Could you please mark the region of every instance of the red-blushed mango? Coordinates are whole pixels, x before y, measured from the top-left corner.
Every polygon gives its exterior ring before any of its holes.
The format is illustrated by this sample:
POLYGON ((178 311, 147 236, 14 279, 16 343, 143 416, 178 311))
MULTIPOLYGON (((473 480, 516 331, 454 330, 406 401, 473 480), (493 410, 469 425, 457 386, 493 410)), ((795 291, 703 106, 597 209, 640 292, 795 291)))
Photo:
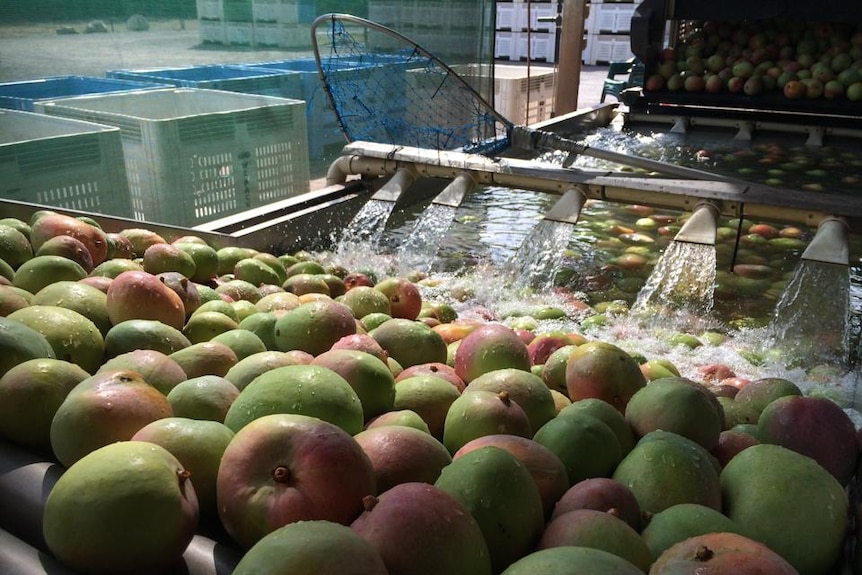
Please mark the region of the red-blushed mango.
POLYGON ((776 444, 807 456, 815 460, 828 471, 843 485, 847 485, 855 472, 858 453, 855 425, 845 411, 831 400, 822 397, 800 396, 790 396, 780 397, 768 404, 761 414, 757 422, 758 430, 757 436, 761 443, 776 444))
POLYGON ((367 334, 360 334, 358 333, 345 336, 340 339, 333 344, 330 350, 343 349, 349 349, 366 352, 376 357, 386 364, 388 357, 387 353, 374 338, 367 334))
POLYGON ((107 251, 107 239, 104 231, 95 226, 74 217, 58 213, 48 213, 36 219, 31 225, 30 242, 34 251, 38 251, 44 243, 53 237, 63 235, 70 236, 82 242, 90 253, 93 264, 98 265, 106 259, 107 251))
POLYGON ((132 243, 124 236, 116 232, 106 232, 107 248, 106 260, 117 258, 132 259, 135 257, 134 249, 132 243))
POLYGON ((199 377, 205 375, 225 376, 230 369, 239 362, 235 353, 231 348, 224 344, 210 341, 193 344, 172 353, 168 356, 179 365, 189 378, 199 377))
POLYGON ((472 380, 465 389, 464 393, 480 390, 498 393, 506 392, 509 398, 520 406, 526 414, 534 433, 547 422, 554 418, 556 410, 553 398, 550 391, 540 378, 528 371, 512 368, 506 368, 488 372, 472 380))
POLYGON ((557 501, 552 512, 552 518, 577 509, 590 509, 611 514, 626 522, 636 531, 640 531, 643 523, 639 505, 633 493, 628 487, 613 479, 604 477, 598 477, 585 479, 570 486, 557 501))
POLYGON ((565 377, 568 358, 577 346, 575 345, 566 345, 555 350, 547 357, 543 365, 540 377, 550 389, 565 394, 568 399, 568 394, 565 377))
POLYGON ((514 456, 524 465, 531 475, 539 491, 546 519, 550 517, 556 503, 569 487, 568 475, 565 467, 560 459, 551 451, 532 439, 510 434, 497 433, 476 438, 462 446, 452 457, 456 459, 470 452, 483 447, 492 446, 505 450, 514 456))
POLYGON ((377 282, 373 288, 383 293, 387 298, 389 302, 390 314, 393 318, 399 318, 413 320, 417 318, 422 308, 422 298, 418 288, 414 283, 404 278, 398 277, 389 277, 377 282))
POLYGON ((736 395, 734 399, 744 404, 748 405, 757 411, 762 412, 765 407, 774 400, 780 397, 791 395, 799 396, 803 395, 801 389, 793 382, 783 378, 775 377, 762 378, 757 379, 742 387, 736 395))
POLYGON ((353 437, 337 426, 317 418, 298 414, 278 413, 257 418, 237 432, 225 451, 218 471, 217 484, 218 513, 222 523, 232 538, 247 550, 269 533, 289 523, 306 520, 326 520, 348 525, 363 512, 363 498, 376 495, 374 471, 370 461, 353 437))
POLYGON ((537 545, 538 550, 565 546, 588 547, 603 550, 625 559, 646 572, 652 562, 652 557, 649 549, 637 531, 624 521, 609 513, 590 509, 578 509, 558 515, 547 524, 537 545))
POLYGON ((410 427, 430 435, 431 433, 427 423, 422 418, 418 413, 410 409, 394 409, 377 417, 366 423, 365 429, 370 429, 385 426, 403 426, 410 427))
POLYGON ((639 438, 657 429, 676 433, 693 440, 709 451, 717 444, 719 435, 724 427, 724 414, 715 396, 700 384, 681 377, 659 378, 635 392, 630 399, 625 410, 625 418, 639 438))
POLYGON ((457 349, 455 356, 455 371, 468 384, 480 376, 491 371, 509 368, 529 371, 531 366, 529 352, 527 346, 514 330, 504 325, 495 323, 488 323, 477 328, 464 337, 457 349))
POLYGON ((141 441, 120 441, 100 448, 85 456, 65 471, 48 494, 43 513, 43 533, 48 550, 64 564, 79 573, 161 573, 176 564, 194 536, 198 524, 199 510, 197 498, 188 472, 172 454, 160 446, 141 441))
POLYGON ((177 385, 186 380, 188 376, 178 363, 162 352, 154 350, 137 349, 114 357, 105 362, 98 370, 100 372, 112 370, 123 370, 134 371, 140 374, 145 381, 166 395, 177 385))
POLYGON ((128 440, 143 426, 153 421, 174 415, 169 403, 164 395, 148 383, 137 372, 116 370, 98 373, 82 381, 73 388, 58 408, 52 421, 50 435, 53 452, 60 463, 68 467, 92 451, 114 442, 128 440))
POLYGON ((182 300, 175 292, 161 282, 155 275, 142 271, 126 271, 116 276, 108 289, 106 306, 110 320, 114 326, 124 321, 132 319, 145 319, 158 321, 179 330, 184 327, 186 315, 182 300))
POLYGON ((164 237, 152 230, 144 228, 124 228, 117 233, 124 238, 132 245, 134 257, 142 258, 147 248, 153 245, 163 243, 167 243, 164 237))
POLYGON ((196 267, 195 262, 191 255, 175 245, 166 243, 159 243, 148 247, 143 254, 143 266, 145 271, 154 275, 157 275, 164 272, 176 272, 182 274, 185 278, 190 279, 194 277, 196 267))
POLYGON ((352 529, 375 547, 383 559, 389 574, 410 573, 414 575, 491 575, 492 571, 488 548, 478 523, 456 498, 435 486, 419 482, 410 482, 397 485, 375 497, 367 498, 364 511, 351 525, 352 529))
POLYGON ((256 575, 261 573, 282 574, 312 573, 318 575, 389 575, 381 557, 373 546, 348 527, 331 521, 319 520, 315 521, 300 521, 283 526, 268 534, 255 544, 242 558, 231 575, 256 575))
POLYGON ((157 274, 157 278, 176 293, 182 301, 186 316, 186 320, 202 305, 203 299, 198 285, 191 281, 179 272, 168 271, 157 274))
POLYGON ((449 323, 443 323, 432 328, 437 333, 441 336, 447 345, 461 340, 473 331, 485 323, 472 320, 460 319, 449 323))
POLYGON ((443 468, 451 463, 452 457, 442 443, 428 433, 412 427, 401 425, 381 425, 367 428, 353 437, 369 458, 374 469, 378 492, 382 493, 398 484, 410 482, 421 482, 432 484, 437 480, 443 468))
POLYGON ((737 429, 732 428, 721 432, 718 443, 710 452, 716 459, 722 468, 736 455, 743 450, 760 442, 752 435, 737 429))
POLYGON ((506 391, 496 392, 480 390, 476 390, 461 394, 450 406, 445 419, 443 431, 443 443, 452 455, 473 439, 497 433, 504 433, 528 438, 532 438, 532 430, 529 419, 523 409, 513 400, 506 391))
POLYGON ((544 365, 548 359, 550 355, 558 349, 563 347, 573 345, 573 341, 569 335, 561 332, 540 334, 534 337, 527 345, 531 363, 532 366, 544 365))
POLYGON ((566 368, 566 383, 569 397, 574 402, 580 399, 589 398, 604 399, 623 414, 632 395, 647 384, 636 360, 630 355, 615 345, 601 341, 591 341, 577 347, 569 357, 566 368))
POLYGON ((404 410, 411 410, 418 414, 426 424, 430 433, 435 437, 442 440, 446 415, 452 403, 460 396, 460 392, 451 383, 444 379, 433 375, 417 375, 398 381, 395 388, 396 392, 393 409, 397 411, 404 410))
POLYGON ((435 362, 414 365, 402 370, 396 377, 396 382, 411 377, 418 375, 431 375, 445 379, 451 383, 461 392, 467 387, 463 381, 455 372, 454 368, 443 363, 435 362))
POLYGON ((84 243, 78 239, 71 236, 63 235, 59 235, 49 239, 43 243, 39 249, 32 255, 36 256, 49 255, 60 256, 76 262, 88 273, 92 271, 94 267, 91 254, 84 243))
POLYGON ((684 540, 669 548, 655 561, 650 570, 650 575, 720 575, 728 573, 762 573, 772 575, 799 575, 798 571, 788 562, 764 544, 735 533, 709 533, 684 540))

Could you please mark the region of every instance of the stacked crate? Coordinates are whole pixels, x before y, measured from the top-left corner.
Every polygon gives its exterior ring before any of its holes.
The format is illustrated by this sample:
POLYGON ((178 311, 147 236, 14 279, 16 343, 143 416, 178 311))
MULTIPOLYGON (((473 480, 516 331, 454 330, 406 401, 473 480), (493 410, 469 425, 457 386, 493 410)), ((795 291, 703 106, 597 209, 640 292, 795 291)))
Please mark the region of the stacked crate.
POLYGON ((310 47, 309 26, 316 16, 316 0, 197 0, 200 39, 202 43, 210 43, 228 45, 281 48, 289 49, 300 48, 306 49, 310 47))
POLYGON ((589 5, 589 15, 585 21, 585 31, 587 35, 587 43, 582 55, 582 61, 588 65, 606 65, 613 61, 624 61, 630 59, 633 55, 631 51, 630 29, 631 19, 640 0, 617 1, 613 0, 592 0, 589 5))
MULTIPOLYGON (((557 15, 558 5, 557 0, 503 0, 496 3, 495 59, 501 61, 556 62, 557 27, 550 19, 557 15)), ((589 65, 606 65, 612 61, 623 61, 632 57, 630 42, 630 21, 640 0, 588 0, 584 10, 585 16, 584 26, 585 44, 582 54, 583 63, 589 65)))
POLYGON ((457 63, 475 59, 482 18, 482 2, 475 0, 373 0, 368 3, 368 19, 397 31, 403 34, 447 63, 457 63))
POLYGON ((557 27, 553 19, 557 14, 557 3, 551 1, 533 2, 519 1, 496 2, 496 36, 495 59, 505 61, 556 62, 557 27))

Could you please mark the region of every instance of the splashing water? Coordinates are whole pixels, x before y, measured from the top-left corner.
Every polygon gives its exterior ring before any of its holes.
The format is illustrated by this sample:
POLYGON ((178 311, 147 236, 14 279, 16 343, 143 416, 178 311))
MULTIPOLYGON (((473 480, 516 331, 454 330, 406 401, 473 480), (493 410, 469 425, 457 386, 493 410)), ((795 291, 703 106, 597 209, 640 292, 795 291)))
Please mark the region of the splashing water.
POLYGON ((427 207, 416 221, 414 226, 399 250, 399 260, 405 267, 428 272, 431 269, 439 246, 456 215, 457 207, 433 203, 427 207))
POLYGON ((553 285, 555 274, 560 268, 565 251, 571 240, 573 227, 572 223, 543 219, 531 231, 529 235, 512 258, 506 263, 506 272, 513 277, 518 285, 540 289, 550 289, 553 285))
POLYGON ((688 321, 692 318, 707 318, 713 309, 713 299, 717 260, 715 246, 688 242, 672 241, 665 250, 639 294, 631 310, 633 315, 649 318, 650 322, 688 321))
POLYGON ((359 245, 364 245, 373 248, 377 247, 385 229, 385 225, 395 205, 392 201, 379 200, 372 198, 366 202, 345 229, 336 249, 339 254, 352 252, 359 245))
POLYGON ((849 345, 850 273, 848 267, 834 264, 805 260, 800 260, 776 307, 774 316, 768 330, 766 345, 778 347, 790 354, 798 361, 834 361, 847 362, 849 345))

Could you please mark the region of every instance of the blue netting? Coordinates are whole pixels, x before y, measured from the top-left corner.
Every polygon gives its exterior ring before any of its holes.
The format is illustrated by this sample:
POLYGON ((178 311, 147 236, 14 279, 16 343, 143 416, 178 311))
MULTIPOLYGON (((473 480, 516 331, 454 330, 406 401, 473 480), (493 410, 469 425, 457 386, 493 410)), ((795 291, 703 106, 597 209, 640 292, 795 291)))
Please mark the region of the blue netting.
POLYGON ((506 148, 511 124, 480 96, 475 86, 486 83, 493 72, 489 65, 465 64, 450 68, 410 40, 390 30, 359 19, 329 15, 319 19, 315 27, 315 39, 323 80, 343 130, 348 139, 443 150, 461 150, 492 155, 506 148))

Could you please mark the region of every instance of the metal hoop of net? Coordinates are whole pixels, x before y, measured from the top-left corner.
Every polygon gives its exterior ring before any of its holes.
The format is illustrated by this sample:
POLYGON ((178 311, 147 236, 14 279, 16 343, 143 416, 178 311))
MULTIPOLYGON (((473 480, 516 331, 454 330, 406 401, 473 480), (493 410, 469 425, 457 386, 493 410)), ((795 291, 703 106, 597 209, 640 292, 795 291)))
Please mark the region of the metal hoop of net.
POLYGON ((327 14, 316 18, 311 28, 315 57, 322 82, 343 133, 349 141, 360 141, 494 155, 509 147, 508 134, 512 124, 485 101, 470 83, 471 77, 477 79, 492 73, 488 66, 469 64, 454 70, 408 38, 386 27, 354 16, 342 14, 327 14))

